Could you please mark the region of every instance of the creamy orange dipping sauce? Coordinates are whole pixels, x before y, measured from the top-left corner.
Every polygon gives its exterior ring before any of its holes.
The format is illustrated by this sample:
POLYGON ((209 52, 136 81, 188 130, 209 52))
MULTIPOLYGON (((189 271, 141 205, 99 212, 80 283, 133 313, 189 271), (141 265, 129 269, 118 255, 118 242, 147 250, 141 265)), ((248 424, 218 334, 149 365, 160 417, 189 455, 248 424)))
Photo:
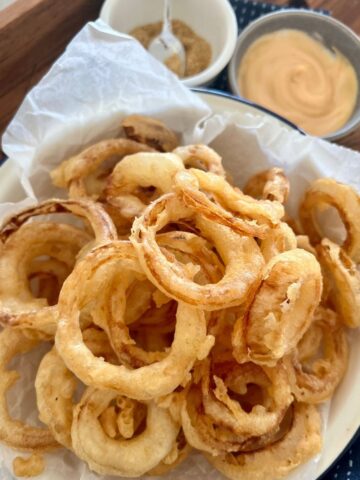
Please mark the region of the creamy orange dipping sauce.
POLYGON ((262 105, 292 121, 308 133, 320 136, 333 132, 343 127, 353 113, 357 98, 358 90, 358 82, 356 73, 350 61, 338 51, 334 53, 307 34, 298 30, 284 29, 262 36, 251 45, 245 53, 240 65, 238 75, 238 81, 241 93, 244 97, 262 105))

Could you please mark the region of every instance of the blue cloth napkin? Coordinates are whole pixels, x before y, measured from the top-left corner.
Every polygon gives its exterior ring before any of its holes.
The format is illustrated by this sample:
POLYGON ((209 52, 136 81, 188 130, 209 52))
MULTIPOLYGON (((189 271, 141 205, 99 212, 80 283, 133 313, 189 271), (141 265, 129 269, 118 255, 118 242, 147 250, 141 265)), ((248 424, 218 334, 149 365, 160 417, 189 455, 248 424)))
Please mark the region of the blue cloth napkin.
MULTIPOLYGON (((353 441, 351 446, 347 447, 346 451, 326 473, 321 477, 321 480, 360 480, 360 428, 358 438, 353 441)), ((282 9, 287 8, 267 3, 254 2, 249 0, 230 0, 235 12, 238 21, 239 33, 252 21, 265 14, 282 9)), ((227 72, 225 68, 220 75, 209 87, 210 88, 221 90, 226 92, 230 92, 228 83, 227 72)), ((328 10, 319 9, 319 11, 325 14, 330 14, 328 10)), ((292 9, 296 1, 293 2, 292 9)), ((299 4, 307 2, 297 2, 299 4)))

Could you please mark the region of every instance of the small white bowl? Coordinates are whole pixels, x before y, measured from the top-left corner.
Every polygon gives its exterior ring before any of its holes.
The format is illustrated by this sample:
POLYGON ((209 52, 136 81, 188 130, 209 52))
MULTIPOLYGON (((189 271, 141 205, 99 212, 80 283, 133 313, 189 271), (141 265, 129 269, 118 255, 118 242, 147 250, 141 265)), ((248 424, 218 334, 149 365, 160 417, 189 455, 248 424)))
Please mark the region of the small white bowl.
MULTIPOLYGON (((236 16, 228 0, 172 0, 172 17, 183 21, 197 33, 210 43, 212 50, 212 60, 209 66, 199 74, 183 79, 183 83, 190 87, 204 86, 210 84, 227 64, 231 57, 235 48, 238 32, 236 16)), ((128 33, 134 28, 149 23, 160 21, 162 16, 163 0, 105 0, 99 16, 113 28, 124 33, 128 33)))

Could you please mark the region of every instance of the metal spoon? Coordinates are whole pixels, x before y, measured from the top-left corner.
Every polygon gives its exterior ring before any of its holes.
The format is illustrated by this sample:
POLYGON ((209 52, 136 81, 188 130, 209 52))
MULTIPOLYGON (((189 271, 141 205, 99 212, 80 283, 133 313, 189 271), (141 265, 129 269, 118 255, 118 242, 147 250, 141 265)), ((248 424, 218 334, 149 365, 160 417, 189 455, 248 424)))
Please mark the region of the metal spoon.
POLYGON ((166 63, 170 58, 173 61, 175 68, 171 69, 180 76, 183 76, 185 72, 185 51, 182 44, 172 32, 172 28, 170 10, 170 0, 164 0, 163 21, 163 25, 161 34, 153 39, 150 44, 148 49, 151 54, 161 62, 170 67, 170 63, 166 63))

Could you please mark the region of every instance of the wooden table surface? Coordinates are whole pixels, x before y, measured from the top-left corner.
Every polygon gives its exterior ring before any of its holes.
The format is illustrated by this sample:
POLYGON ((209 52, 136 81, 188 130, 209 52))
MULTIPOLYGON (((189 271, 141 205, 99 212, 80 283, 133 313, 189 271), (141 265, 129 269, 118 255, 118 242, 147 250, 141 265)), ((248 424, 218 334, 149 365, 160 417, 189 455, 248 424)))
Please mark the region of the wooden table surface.
MULTIPOLYGON (((0 11, 0 137, 27 92, 46 72, 50 66, 62 52, 71 39, 87 21, 97 18, 103 0, 16 0, 14 4, 0 11)), ((308 0, 309 6, 315 8, 324 8, 330 10, 333 17, 342 21, 360 35, 360 0, 308 0)), ((338 143, 360 151, 360 128, 338 143)), ((284 6, 289 0, 262 0, 284 6)))

